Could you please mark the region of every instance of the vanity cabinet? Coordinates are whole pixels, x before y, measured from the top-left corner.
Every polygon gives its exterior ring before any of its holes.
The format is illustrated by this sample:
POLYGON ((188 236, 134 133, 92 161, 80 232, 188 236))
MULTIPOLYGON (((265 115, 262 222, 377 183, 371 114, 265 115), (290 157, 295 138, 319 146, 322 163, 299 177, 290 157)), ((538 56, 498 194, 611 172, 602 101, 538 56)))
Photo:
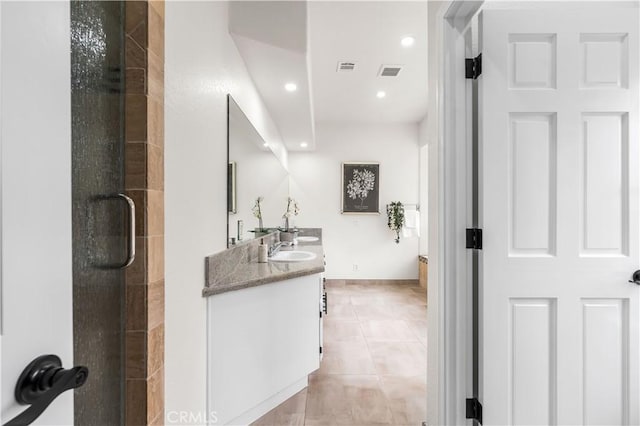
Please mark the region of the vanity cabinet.
POLYGON ((309 275, 214 295, 207 298, 208 320, 208 411, 215 414, 219 424, 249 424, 308 385, 307 376, 320 367, 321 317, 318 311, 322 305, 323 283, 321 274, 309 275))

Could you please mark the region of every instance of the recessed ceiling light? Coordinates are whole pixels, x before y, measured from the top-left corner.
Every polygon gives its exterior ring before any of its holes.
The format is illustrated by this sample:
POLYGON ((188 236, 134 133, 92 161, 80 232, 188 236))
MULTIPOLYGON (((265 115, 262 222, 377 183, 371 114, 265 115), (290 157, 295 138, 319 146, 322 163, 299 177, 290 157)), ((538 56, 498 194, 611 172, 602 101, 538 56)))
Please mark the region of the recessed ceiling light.
POLYGON ((376 93, 376 97, 380 99, 384 98, 386 96, 386 92, 384 91, 379 91, 376 93))
POLYGON ((307 142, 301 142, 300 145, 300 147, 305 148, 309 145, 308 144, 307 142))
POLYGON ((404 47, 408 47, 412 46, 415 42, 415 38, 411 36, 407 36, 401 39, 401 45, 404 47))
POLYGON ((289 92, 293 92, 297 90, 297 86, 295 83, 289 82, 291 83, 286 83, 284 87, 285 87, 285 90, 289 92))
POLYGON ((264 147, 268 147, 269 146, 267 142, 264 142, 263 145, 264 147))

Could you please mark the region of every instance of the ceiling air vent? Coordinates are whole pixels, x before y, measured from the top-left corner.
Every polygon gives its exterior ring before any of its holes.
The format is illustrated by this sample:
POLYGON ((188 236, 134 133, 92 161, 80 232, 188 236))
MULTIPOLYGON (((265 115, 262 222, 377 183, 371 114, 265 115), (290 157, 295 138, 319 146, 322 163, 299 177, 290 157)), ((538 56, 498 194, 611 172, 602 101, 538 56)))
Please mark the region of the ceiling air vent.
POLYGON ((402 65, 382 65, 381 67, 378 75, 381 76, 392 77, 396 77, 402 69, 402 65))
POLYGON ((353 71, 355 67, 355 63, 351 62, 338 62, 337 71, 338 72, 349 72, 353 71))

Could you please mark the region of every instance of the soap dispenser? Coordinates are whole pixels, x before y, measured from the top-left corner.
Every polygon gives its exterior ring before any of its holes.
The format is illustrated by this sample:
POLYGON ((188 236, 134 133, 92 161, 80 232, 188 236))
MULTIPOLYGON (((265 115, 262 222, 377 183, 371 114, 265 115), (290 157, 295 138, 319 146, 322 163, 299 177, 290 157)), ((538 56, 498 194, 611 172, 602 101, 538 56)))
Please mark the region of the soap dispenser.
POLYGON ((269 245, 265 244, 264 239, 261 239, 261 241, 258 247, 258 263, 267 263, 268 259, 268 246, 269 245))

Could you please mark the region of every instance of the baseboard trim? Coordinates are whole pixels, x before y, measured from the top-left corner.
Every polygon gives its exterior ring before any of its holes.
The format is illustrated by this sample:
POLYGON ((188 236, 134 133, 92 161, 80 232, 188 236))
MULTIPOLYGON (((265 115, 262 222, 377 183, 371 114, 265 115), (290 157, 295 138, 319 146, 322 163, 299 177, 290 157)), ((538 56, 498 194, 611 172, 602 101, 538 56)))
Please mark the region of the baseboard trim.
POLYGON ((419 279, 328 279, 327 277, 326 281, 328 284, 335 285, 341 284, 344 285, 362 284, 371 285, 390 285, 388 284, 397 285, 419 285, 419 279))
POLYGON ((300 391, 308 386, 308 377, 304 377, 290 385, 261 403, 225 424, 230 425, 248 425, 257 420, 264 415, 300 391))

